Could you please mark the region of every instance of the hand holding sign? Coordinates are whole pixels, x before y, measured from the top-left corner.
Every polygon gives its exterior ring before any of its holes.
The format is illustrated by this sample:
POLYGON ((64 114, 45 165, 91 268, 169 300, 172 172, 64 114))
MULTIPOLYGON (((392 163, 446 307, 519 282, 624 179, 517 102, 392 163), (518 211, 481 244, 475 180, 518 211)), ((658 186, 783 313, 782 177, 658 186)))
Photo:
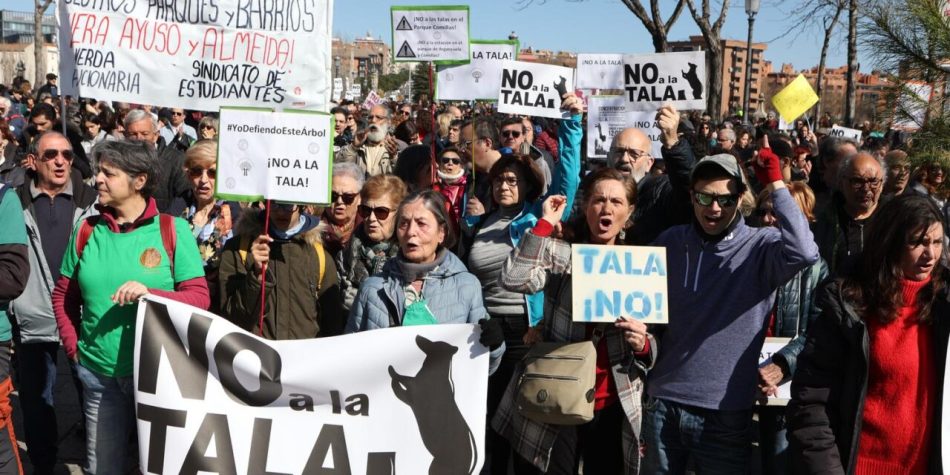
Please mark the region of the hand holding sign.
POLYGON ((571 115, 581 115, 585 113, 585 107, 584 102, 573 93, 565 93, 563 97, 561 109, 570 111, 571 115))
POLYGON ((624 339, 631 347, 636 352, 640 352, 644 350, 647 336, 647 326, 642 322, 626 317, 622 317, 615 323, 615 327, 622 331, 624 339))
POLYGON ((657 112, 656 120, 662 133, 661 140, 664 146, 668 149, 678 142, 678 129, 680 121, 680 115, 675 107, 671 104, 664 104, 657 112))
POLYGON ((482 203, 473 195, 469 200, 466 206, 466 216, 480 216, 485 214, 485 209, 482 203))
POLYGON ((780 366, 770 361, 769 363, 759 368, 759 383, 758 387, 761 393, 768 398, 777 395, 778 390, 777 386, 784 378, 784 374, 780 366))
POLYGON ((551 195, 543 202, 542 209, 542 218, 553 226, 559 223, 565 211, 567 199, 564 195, 551 195))
POLYGON ((270 236, 264 235, 259 235, 252 244, 251 249, 251 253, 256 271, 259 273, 263 270, 264 265, 269 261, 269 253, 270 249, 269 244, 274 240, 270 236))

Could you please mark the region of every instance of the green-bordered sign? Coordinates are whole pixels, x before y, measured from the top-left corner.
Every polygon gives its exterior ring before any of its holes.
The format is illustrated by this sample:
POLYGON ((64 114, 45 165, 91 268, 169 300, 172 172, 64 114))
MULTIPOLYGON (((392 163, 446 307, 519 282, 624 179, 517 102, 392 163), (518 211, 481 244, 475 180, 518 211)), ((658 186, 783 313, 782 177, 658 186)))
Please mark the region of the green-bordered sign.
POLYGON ((253 201, 265 199, 297 203, 326 204, 330 203, 331 172, 333 161, 332 137, 335 126, 333 116, 325 113, 290 110, 279 112, 258 108, 221 108, 217 164, 216 197, 240 201, 253 201))
POLYGON ((502 62, 506 60, 513 60, 517 59, 519 48, 519 40, 471 40, 471 59, 468 64, 440 67, 437 74, 436 89, 436 100, 497 100, 501 82, 502 62))
POLYGON ((394 62, 434 61, 440 63, 468 63, 470 55, 469 34, 469 6, 392 6, 391 10, 393 43, 392 48, 394 62))

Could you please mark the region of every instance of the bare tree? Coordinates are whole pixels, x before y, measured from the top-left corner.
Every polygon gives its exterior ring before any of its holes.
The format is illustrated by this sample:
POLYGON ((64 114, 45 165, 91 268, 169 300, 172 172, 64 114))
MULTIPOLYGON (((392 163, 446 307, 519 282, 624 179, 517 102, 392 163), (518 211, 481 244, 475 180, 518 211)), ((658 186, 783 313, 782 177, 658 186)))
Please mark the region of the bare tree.
POLYGON ((672 13, 664 23, 659 6, 660 0, 650 0, 650 11, 648 13, 640 0, 621 0, 624 5, 638 18, 650 34, 652 38, 653 44, 656 52, 665 52, 669 51, 669 47, 667 36, 669 31, 677 20, 681 13, 685 4, 685 0, 678 0, 672 13))
POLYGON ((35 77, 34 86, 38 86, 44 82, 46 73, 46 54, 45 41, 42 28, 43 18, 45 12, 52 2, 52 0, 35 0, 34 25, 34 61, 35 77))
POLYGON ((858 0, 848 0, 849 25, 848 30, 848 66, 846 80, 845 116, 844 121, 849 127, 854 125, 854 118, 856 110, 856 93, 857 77, 859 65, 857 57, 857 27, 859 11, 858 6, 858 0))
MULTIPOLYGON (((818 97, 822 98, 824 76, 826 65, 827 54, 832 36, 836 25, 844 8, 846 0, 825 0, 826 5, 831 5, 833 9, 833 13, 829 16, 823 17, 823 23, 824 37, 820 57, 818 69, 816 91, 818 97)), ((822 110, 822 103, 820 99, 816 106, 815 119, 819 120, 822 110)))
POLYGON ((684 0, 693 18, 703 35, 706 48, 706 59, 708 82, 708 90, 707 113, 717 120, 720 116, 720 112, 723 78, 722 79, 723 57, 723 50, 721 42, 721 31, 724 24, 729 7, 730 0, 722 0, 721 10, 715 21, 711 23, 710 0, 701 0, 701 10, 697 10, 695 0, 684 0))

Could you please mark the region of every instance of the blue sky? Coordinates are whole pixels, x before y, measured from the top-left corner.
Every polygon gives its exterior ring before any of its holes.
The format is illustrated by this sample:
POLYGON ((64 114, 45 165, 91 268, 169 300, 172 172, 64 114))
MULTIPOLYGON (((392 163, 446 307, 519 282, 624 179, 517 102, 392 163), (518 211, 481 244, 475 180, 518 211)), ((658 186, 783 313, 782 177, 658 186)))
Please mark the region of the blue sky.
MULTIPOLYGON (((653 51, 651 39, 636 17, 618 0, 533 0, 532 4, 522 7, 522 0, 478 0, 471 2, 471 34, 474 39, 505 39, 513 29, 519 36, 523 47, 593 53, 632 53, 653 51)), ((363 35, 368 31, 389 41, 390 27, 389 6, 394 5, 459 4, 450 0, 412 0, 396 3, 378 0, 336 0, 334 4, 334 33, 348 39, 363 35)), ((804 35, 787 37, 770 42, 765 56, 778 69, 783 62, 792 63, 797 70, 817 65, 820 51, 821 34, 818 26, 804 35)), ((799 2, 794 0, 763 0, 761 10, 755 22, 755 42, 772 40, 787 28, 791 12, 799 2)), ((743 0, 732 0, 723 33, 723 37, 745 40, 747 32, 747 21, 743 0)), ((671 40, 685 39, 690 35, 699 35, 699 30, 685 9, 669 36, 671 40)), ((827 65, 834 67, 846 64, 846 49, 843 37, 833 42, 827 65)), ((33 0, 0 0, 0 8, 27 11, 33 8, 33 0)), ((673 0, 662 0, 664 15, 671 13, 673 0)), ((712 0, 714 13, 718 11, 721 0, 712 0)), ((869 63, 861 68, 866 71, 870 69, 869 63)))

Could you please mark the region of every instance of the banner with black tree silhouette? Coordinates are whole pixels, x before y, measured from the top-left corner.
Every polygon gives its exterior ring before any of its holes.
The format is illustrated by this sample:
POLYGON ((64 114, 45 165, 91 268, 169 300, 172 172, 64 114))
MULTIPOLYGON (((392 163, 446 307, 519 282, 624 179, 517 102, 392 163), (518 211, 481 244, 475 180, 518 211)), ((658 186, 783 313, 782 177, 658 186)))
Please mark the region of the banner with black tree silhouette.
POLYGON ((270 342, 242 330, 220 317, 190 306, 149 295, 139 303, 136 326, 134 379, 141 473, 312 473, 341 474, 478 473, 483 461, 487 381, 488 349, 478 343, 478 326, 450 324, 394 328, 321 339, 270 342))
POLYGON ((704 51, 632 55, 624 55, 623 75, 624 83, 624 94, 630 111, 654 111, 668 103, 673 105, 679 110, 705 110, 708 96, 706 61, 704 51))

